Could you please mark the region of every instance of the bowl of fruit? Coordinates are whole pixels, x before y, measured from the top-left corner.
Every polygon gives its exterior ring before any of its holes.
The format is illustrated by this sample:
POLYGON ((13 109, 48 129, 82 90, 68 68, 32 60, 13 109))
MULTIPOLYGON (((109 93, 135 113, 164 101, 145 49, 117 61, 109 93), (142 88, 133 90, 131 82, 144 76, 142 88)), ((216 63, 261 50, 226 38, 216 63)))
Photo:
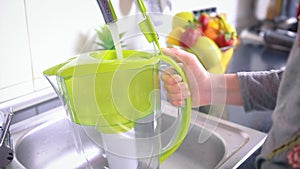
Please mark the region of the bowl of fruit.
POLYGON ((196 16, 193 12, 184 11, 178 13, 173 17, 172 24, 172 30, 168 35, 166 39, 167 46, 172 47, 178 47, 195 54, 203 65, 209 72, 214 73, 224 73, 232 56, 236 45, 238 41, 236 30, 234 26, 227 21, 225 15, 217 14, 213 15, 204 12, 196 16))

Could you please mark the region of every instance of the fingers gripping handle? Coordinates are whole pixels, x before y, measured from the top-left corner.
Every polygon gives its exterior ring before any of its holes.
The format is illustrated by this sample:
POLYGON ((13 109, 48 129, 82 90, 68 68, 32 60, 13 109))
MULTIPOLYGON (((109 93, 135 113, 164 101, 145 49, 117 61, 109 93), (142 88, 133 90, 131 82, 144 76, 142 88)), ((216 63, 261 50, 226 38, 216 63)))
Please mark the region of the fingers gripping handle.
MULTIPOLYGON (((168 147, 164 148, 164 150, 162 153, 160 160, 161 163, 167 159, 170 156, 177 150, 184 140, 184 139, 188 132, 190 123, 191 113, 191 99, 192 98, 188 97, 185 102, 185 106, 184 107, 180 107, 181 111, 181 118, 180 127, 176 136, 172 144, 168 145, 168 147)), ((188 84, 187 78, 186 78, 185 74, 181 68, 174 60, 169 57, 165 55, 162 54, 158 56, 163 61, 171 65, 179 74, 182 78, 184 82, 188 84)))

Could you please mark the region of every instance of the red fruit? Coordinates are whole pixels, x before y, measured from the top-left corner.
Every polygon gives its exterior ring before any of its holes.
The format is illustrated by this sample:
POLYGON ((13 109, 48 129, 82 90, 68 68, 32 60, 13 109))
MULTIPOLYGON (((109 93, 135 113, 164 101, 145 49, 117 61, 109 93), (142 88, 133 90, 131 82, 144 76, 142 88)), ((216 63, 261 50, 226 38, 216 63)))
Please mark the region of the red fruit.
POLYGON ((199 16, 198 21, 199 22, 202 24, 203 31, 205 31, 208 26, 210 18, 209 14, 205 13, 203 13, 199 16))
POLYGON ((201 34, 204 34, 204 30, 202 24, 197 22, 197 21, 194 23, 196 27, 198 30, 198 32, 199 30, 201 34))
POLYGON ((180 43, 182 47, 190 48, 191 47, 196 43, 198 39, 201 35, 201 32, 198 30, 192 27, 188 27, 185 31, 181 36, 180 39, 180 43))
POLYGON ((220 33, 216 40, 217 45, 221 48, 223 47, 230 46, 234 45, 234 39, 232 35, 233 34, 227 33, 220 33))

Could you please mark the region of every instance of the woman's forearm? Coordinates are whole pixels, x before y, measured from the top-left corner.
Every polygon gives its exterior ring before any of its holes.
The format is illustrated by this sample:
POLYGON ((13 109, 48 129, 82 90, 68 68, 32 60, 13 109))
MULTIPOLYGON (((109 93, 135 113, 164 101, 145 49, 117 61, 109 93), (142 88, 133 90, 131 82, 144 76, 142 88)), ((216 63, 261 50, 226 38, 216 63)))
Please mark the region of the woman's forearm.
POLYGON ((200 93, 200 101, 200 106, 207 105, 216 104, 237 105, 243 105, 243 100, 241 94, 240 86, 237 74, 219 74, 221 75, 214 74, 210 74, 210 87, 208 87, 205 91, 200 89, 201 92, 202 90, 202 93, 206 93, 205 95, 200 93), (201 98, 201 96, 207 98, 201 98))
POLYGON ((225 74, 226 86, 227 91, 226 100, 226 104, 229 105, 243 105, 243 101, 241 93, 240 86, 237 74, 225 74))

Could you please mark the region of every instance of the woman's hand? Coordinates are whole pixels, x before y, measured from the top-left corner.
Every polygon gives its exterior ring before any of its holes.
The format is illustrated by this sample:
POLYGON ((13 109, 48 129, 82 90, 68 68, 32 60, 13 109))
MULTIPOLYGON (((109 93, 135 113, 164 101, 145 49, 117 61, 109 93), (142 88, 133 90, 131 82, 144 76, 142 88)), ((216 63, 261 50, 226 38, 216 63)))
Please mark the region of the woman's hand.
POLYGON ((192 101, 192 107, 196 107, 209 104, 211 99, 211 93, 210 76, 203 66, 199 61, 196 56, 183 50, 176 48, 164 48, 163 51, 164 54, 169 56, 178 62, 182 64, 182 68, 186 75, 188 80, 189 85, 183 82, 181 77, 177 74, 175 70, 171 68, 169 68, 162 74, 162 78, 164 82, 164 87, 167 92, 167 96, 171 104, 175 106, 181 106, 184 104, 184 100, 191 95, 192 101))

